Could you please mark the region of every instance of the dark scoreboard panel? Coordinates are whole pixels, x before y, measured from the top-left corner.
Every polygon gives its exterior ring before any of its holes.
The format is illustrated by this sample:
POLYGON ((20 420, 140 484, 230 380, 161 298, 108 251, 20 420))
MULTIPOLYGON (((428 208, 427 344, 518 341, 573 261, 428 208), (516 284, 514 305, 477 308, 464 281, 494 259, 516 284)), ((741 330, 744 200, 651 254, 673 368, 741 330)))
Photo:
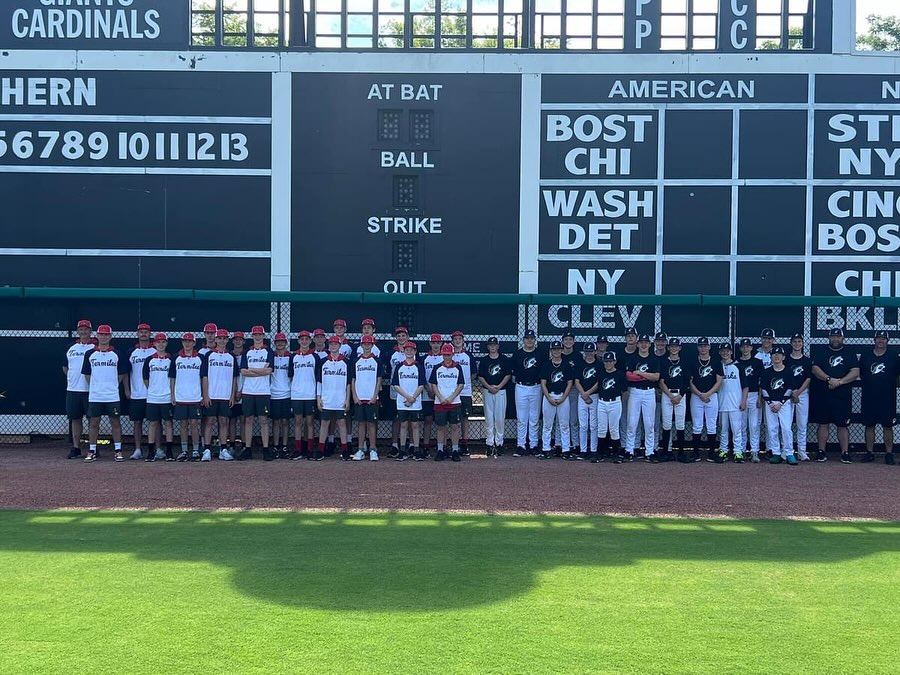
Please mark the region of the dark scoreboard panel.
MULTIPOLYGON (((543 293, 592 294, 637 293, 749 295, 888 296, 900 295, 900 248, 898 163, 900 159, 900 80, 894 76, 759 74, 703 75, 544 75, 542 79, 538 288, 543 293)), ((540 329, 547 333, 570 327, 586 332, 619 332, 632 322, 682 335, 723 335, 729 324, 728 310, 668 308, 655 317, 609 307, 577 305, 541 311, 540 329)), ((736 309, 733 324, 737 335, 752 335, 769 324, 781 335, 799 331, 817 336, 836 326, 852 331, 899 327, 896 310, 822 308, 805 317, 802 309, 736 309)))
POLYGON ((292 286, 293 290, 370 291, 402 295, 435 292, 518 292, 519 173, 520 157, 520 78, 514 75, 295 74, 293 79, 292 234, 292 286))

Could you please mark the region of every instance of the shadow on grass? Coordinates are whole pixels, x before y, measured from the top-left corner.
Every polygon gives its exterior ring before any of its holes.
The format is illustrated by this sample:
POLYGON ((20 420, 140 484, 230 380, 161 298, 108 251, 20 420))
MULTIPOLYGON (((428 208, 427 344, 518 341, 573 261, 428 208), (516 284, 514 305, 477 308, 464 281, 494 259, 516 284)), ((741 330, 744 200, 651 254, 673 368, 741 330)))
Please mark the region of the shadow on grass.
MULTIPOLYGON (((493 603, 525 594, 537 583, 539 573, 559 567, 626 566, 645 561, 676 564, 732 561, 741 562, 834 563, 900 549, 900 523, 873 523, 641 519, 598 517, 420 515, 387 513, 367 514, 140 512, 0 512, 0 551, 129 554, 146 561, 209 562, 232 569, 235 588, 242 593, 273 603, 331 610, 378 611, 438 611, 493 603)), ((160 565, 159 574, 171 574, 171 568, 160 565)), ((702 573, 702 566, 687 567, 702 573)))

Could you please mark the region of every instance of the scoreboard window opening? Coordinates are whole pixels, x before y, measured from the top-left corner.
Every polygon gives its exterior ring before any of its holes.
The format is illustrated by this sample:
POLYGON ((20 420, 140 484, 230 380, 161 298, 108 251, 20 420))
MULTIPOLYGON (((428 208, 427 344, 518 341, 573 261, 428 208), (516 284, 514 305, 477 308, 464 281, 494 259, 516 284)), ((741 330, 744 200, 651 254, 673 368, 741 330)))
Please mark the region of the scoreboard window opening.
POLYGON ((393 207, 399 209, 419 209, 419 187, 418 176, 393 176, 393 207))
POLYGON ((418 272, 418 241, 393 241, 393 272, 418 272))
POLYGON ((191 45, 196 46, 214 46, 275 48, 287 45, 286 35, 289 28, 289 0, 191 0, 191 45))
POLYGON ((814 0, 757 0, 756 17, 756 49, 766 50, 786 49, 790 50, 807 49, 812 47, 814 0))
POLYGON ((383 141, 397 141, 401 140, 401 125, 402 111, 398 110, 378 110, 378 140, 383 141))
POLYGON ((418 142, 429 142, 433 140, 434 134, 434 110, 414 110, 410 112, 410 140, 418 142))

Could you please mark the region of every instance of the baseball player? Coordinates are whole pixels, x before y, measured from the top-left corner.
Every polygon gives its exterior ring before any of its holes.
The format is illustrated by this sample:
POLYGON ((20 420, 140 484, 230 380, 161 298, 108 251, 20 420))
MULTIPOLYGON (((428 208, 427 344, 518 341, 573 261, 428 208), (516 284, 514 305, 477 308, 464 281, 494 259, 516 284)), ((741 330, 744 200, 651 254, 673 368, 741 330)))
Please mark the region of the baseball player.
POLYGON ((827 460, 826 449, 830 424, 836 425, 841 455, 841 462, 848 464, 853 462, 849 453, 849 433, 848 428, 852 411, 851 384, 859 377, 859 364, 856 355, 844 346, 843 329, 835 328, 829 331, 829 348, 813 362, 812 374, 817 385, 811 392, 811 417, 813 422, 818 424, 817 433, 818 450, 817 461, 822 462, 827 460))
POLYGON ((70 433, 72 446, 68 454, 68 459, 76 459, 81 457, 80 445, 83 432, 83 423, 84 417, 88 416, 88 384, 82 372, 85 354, 95 348, 94 342, 91 338, 92 326, 89 320, 83 319, 78 322, 76 330, 79 339, 67 349, 65 363, 62 368, 67 380, 66 397, 66 412, 70 425, 70 433))
POLYGON ((763 399, 766 418, 767 438, 767 447, 772 453, 769 463, 778 464, 784 460, 790 465, 797 465, 797 460, 794 454, 792 433, 793 403, 791 398, 794 381, 792 373, 784 364, 785 350, 780 346, 775 346, 770 350, 771 366, 762 373, 760 385, 760 395, 763 399))
POLYGON ((617 367, 617 356, 615 352, 607 350, 602 355, 603 370, 599 382, 597 408, 599 448, 597 455, 591 459, 592 463, 597 463, 605 457, 615 457, 615 463, 622 463, 626 458, 620 442, 620 427, 619 422, 623 412, 623 401, 627 400, 628 390, 628 383, 625 376, 625 371, 617 367))
POLYGON ((478 377, 482 387, 485 416, 487 456, 496 458, 502 455, 502 449, 504 442, 504 434, 507 398, 505 388, 511 379, 512 371, 509 361, 499 350, 499 342, 497 337, 490 337, 487 342, 488 353, 478 364, 478 377))
POLYGON ((716 462, 721 464, 727 460, 729 440, 733 435, 734 459, 735 463, 744 463, 743 451, 744 445, 742 411, 747 407, 748 389, 745 383, 740 370, 733 358, 733 349, 730 343, 725 342, 720 344, 719 349, 723 379, 718 394, 720 425, 720 441, 719 452, 716 462))
POLYGON ((145 360, 142 371, 142 375, 147 392, 146 417, 149 426, 148 436, 155 439, 156 451, 149 449, 145 462, 153 462, 158 460, 175 461, 173 450, 173 404, 171 390, 171 381, 169 375, 172 364, 172 356, 166 352, 167 344, 167 334, 158 332, 154 337, 155 352, 145 360), (163 450, 163 433, 165 437, 165 450, 163 450))
POLYGON ((759 359, 763 364, 765 368, 771 367, 771 355, 775 338, 775 334, 774 330, 770 328, 766 328, 761 333, 761 345, 755 354, 755 358, 759 359))
MULTIPOLYGON (((239 445, 242 444, 242 422, 243 416, 242 393, 244 377, 239 374, 234 404, 231 408, 226 447, 231 447, 236 451, 239 445)), ((232 337, 232 350, 231 352, 234 357, 240 373, 240 364, 244 354, 245 340, 245 336, 243 331, 235 331, 232 337)))
POLYGON ((368 439, 368 453, 370 461, 378 461, 377 442, 377 427, 379 403, 379 395, 381 388, 381 365, 373 351, 375 340, 373 334, 362 335, 360 347, 361 352, 351 365, 351 389, 354 406, 354 416, 357 422, 358 450, 351 458, 355 461, 361 461, 365 458, 367 450, 366 443, 368 439))
MULTIPOLYGON (((367 335, 372 336, 374 341, 375 324, 374 320, 370 318, 362 319, 361 326, 361 334, 363 338, 367 335)), ((372 345, 372 353, 376 359, 381 359, 381 351, 377 344, 373 342, 372 345)), ((360 356, 362 353, 362 343, 357 347, 356 356, 360 356)))
POLYGON ((629 385, 625 447, 627 461, 633 461, 639 424, 643 423, 646 453, 645 461, 656 463, 658 459, 655 455, 655 433, 654 424, 656 401, 655 388, 660 376, 658 359, 650 353, 650 336, 642 333, 637 342, 637 352, 626 358, 625 375, 629 385))
POLYGON ((203 331, 204 335, 204 346, 197 350, 200 355, 204 356, 216 348, 216 336, 218 332, 218 328, 216 324, 211 322, 205 324, 203 331))
POLYGON ((327 337, 323 328, 316 328, 313 332, 313 336, 314 350, 319 359, 323 360, 328 358, 329 351, 326 343, 327 337))
POLYGON ((602 361, 604 355, 609 348, 609 340, 607 336, 603 335, 599 335, 595 341, 596 349, 596 355, 597 359, 602 361))
POLYGON ((864 350, 860 357, 859 368, 862 390, 861 409, 865 432, 866 453, 863 458, 862 462, 870 462, 874 460, 875 426, 879 424, 882 428, 885 450, 885 464, 894 464, 893 445, 893 427, 896 423, 896 393, 897 379, 900 374, 900 360, 895 352, 888 349, 889 336, 886 330, 877 330, 874 337, 874 349, 864 350))
MULTIPOLYGON (((690 370, 682 360, 681 351, 682 347, 680 339, 673 337, 668 340, 668 357, 660 362, 660 375, 659 386, 661 394, 660 400, 662 437, 661 446, 663 452, 668 452, 674 420, 676 435, 672 445, 677 454, 677 460, 682 463, 694 461, 688 454, 685 444, 685 424, 688 393, 690 389, 690 370)), ((699 453, 696 453, 696 461, 700 460, 699 453)))
POLYGON ((577 415, 579 419, 578 427, 579 439, 579 449, 575 459, 595 459, 598 455, 598 393, 602 368, 596 357, 596 344, 587 341, 583 346, 581 359, 575 372, 574 382, 577 395, 576 402, 577 415))
MULTIPOLYGON (((140 323, 137 328, 137 342, 127 357, 130 365, 130 375, 128 384, 123 390, 125 397, 129 402, 129 418, 133 425, 134 450, 131 456, 132 460, 142 460, 142 428, 145 417, 147 395, 143 380, 143 363, 156 351, 151 341, 151 329, 148 323, 140 323)), ((148 437, 151 446, 154 439, 148 437)))
POLYGON ((716 430, 718 415, 718 398, 717 393, 722 384, 723 376, 721 365, 713 362, 710 353, 710 346, 708 338, 700 337, 697 344, 698 357, 692 368, 691 375, 691 393, 690 404, 692 423, 692 439, 695 453, 698 457, 701 440, 701 435, 705 427, 706 433, 707 461, 714 462, 718 457, 716 442, 716 430))
POLYGON ((434 399, 435 424, 437 428, 437 450, 435 456, 435 461, 442 461, 447 458, 444 450, 448 426, 449 426, 452 446, 451 459, 454 463, 461 461, 459 445, 460 431, 460 421, 461 393, 465 384, 464 376, 461 367, 453 360, 454 348, 449 343, 441 346, 442 363, 434 368, 429 381, 434 399))
MULTIPOLYGON (((408 340, 409 330, 404 326, 397 326, 394 332, 396 343, 385 362, 385 369, 389 373, 388 384, 393 381, 394 371, 405 358, 403 347, 408 340)), ((400 426, 399 420, 396 415, 396 404, 397 392, 389 385, 389 395, 388 418, 392 420, 392 445, 387 457, 395 459, 400 456, 399 436, 400 426)))
MULTIPOLYGON (((638 348, 637 343, 638 334, 634 327, 629 327, 625 329, 624 340, 624 345, 621 357, 617 360, 619 367, 623 368, 627 367, 628 360, 637 355, 638 348)), ((620 421, 620 435, 627 443, 628 435, 628 412, 626 408, 620 421)), ((637 445, 637 438, 634 443, 637 445)))
POLYGON ((273 451, 270 457, 288 459, 287 447, 289 432, 289 421, 291 417, 291 380, 294 376, 293 367, 293 355, 288 349, 287 335, 283 332, 277 332, 273 339, 275 348, 270 386, 271 395, 270 404, 270 416, 273 428, 273 451))
MULTIPOLYGON (((580 449, 580 441, 578 411, 578 406, 579 394, 575 385, 569 392, 570 428, 570 440, 574 450, 574 456, 578 457, 580 449)), ((567 363, 573 375, 577 374, 580 369, 581 361, 581 355, 574 349, 575 337, 573 333, 568 331, 562 335, 561 341, 563 346, 562 357, 567 363)))
POLYGON ((214 348, 201 356, 202 362, 200 371, 204 414, 204 450, 200 461, 210 461, 212 457, 213 428, 217 425, 220 442, 219 461, 230 461, 234 459, 231 449, 227 442, 229 421, 237 390, 240 371, 239 364, 233 354, 227 352, 228 330, 216 328, 214 348), (227 441, 221 444, 222 439, 227 441))
POLYGON ((518 457, 525 456, 538 447, 538 422, 540 417, 542 397, 540 383, 543 361, 536 348, 536 336, 534 330, 528 329, 523 333, 523 346, 514 353, 513 360, 513 375, 515 382, 515 403, 517 419, 517 446, 513 456, 518 457))
POLYGON ((353 351, 348 338, 346 336, 347 323, 343 318, 334 319, 333 326, 333 334, 341 339, 341 347, 339 353, 346 359, 350 360, 353 351))
POLYGON ((740 341, 740 356, 737 363, 748 391, 746 407, 742 412, 743 418, 743 429, 745 440, 745 450, 748 442, 752 463, 759 463, 761 418, 762 412, 762 401, 759 397, 759 386, 760 378, 765 369, 762 360, 754 358, 751 339, 745 338, 740 341))
POLYGON ((312 459, 319 462, 325 455, 325 444, 331 423, 335 422, 341 441, 341 460, 351 461, 348 442, 346 417, 350 403, 350 385, 348 364, 340 353, 341 339, 335 335, 328 339, 329 350, 327 359, 320 360, 317 372, 317 405, 321 414, 321 424, 319 432, 319 447, 313 454, 312 459))
POLYGON ((124 358, 120 358, 111 345, 112 330, 108 324, 97 326, 97 346, 92 350, 85 352, 81 372, 88 384, 89 450, 84 462, 93 462, 98 459, 97 442, 101 417, 106 415, 109 419, 114 443, 115 461, 119 462, 124 461, 122 454, 122 436, 120 418, 119 384, 124 381, 129 372, 129 362, 124 358))
MULTIPOLYGON (((320 362, 328 358, 329 353, 326 334, 323 328, 315 328, 312 333, 314 354, 318 357, 320 362)), ((328 457, 333 454, 334 446, 333 428, 332 431, 326 439, 326 445, 323 457, 328 457)), ((321 411, 317 404, 314 413, 314 419, 318 421, 321 429, 321 411)), ((317 443, 310 450, 310 455, 307 459, 312 459, 312 453, 317 447, 317 443)))
POLYGON ((394 371, 391 385, 396 394, 397 418, 400 425, 400 452, 395 459, 402 462, 410 456, 416 461, 424 461, 425 455, 420 449, 420 433, 419 424, 421 420, 422 402, 421 394, 426 384, 424 368, 416 358, 416 344, 411 341, 407 341, 404 346, 404 361, 400 363, 394 371), (406 452, 408 435, 412 437, 412 445, 411 452, 406 452))
POLYGON ((193 333, 187 332, 181 335, 182 350, 171 361, 169 373, 171 394, 174 405, 174 419, 179 421, 181 452, 177 458, 179 462, 202 459, 199 451, 201 438, 200 430, 202 395, 201 370, 203 360, 194 348, 195 338, 193 333), (193 444, 192 454, 188 453, 188 435, 193 444))
POLYGON ((460 450, 462 455, 469 455, 469 423, 468 418, 473 414, 473 381, 477 375, 475 359, 472 354, 465 349, 465 337, 462 331, 456 330, 451 335, 451 342, 454 349, 454 360, 460 367, 465 380, 464 388, 461 394, 461 435, 460 450))
POLYGON ((269 420, 271 389, 270 377, 274 369, 274 352, 264 344, 265 332, 264 326, 256 325, 251 330, 252 344, 242 356, 240 364, 240 373, 243 378, 242 392, 244 447, 236 459, 243 461, 252 459, 252 445, 254 426, 254 420, 258 420, 263 448, 263 460, 270 461, 274 458, 269 447, 269 420))
POLYGON ((795 387, 792 394, 792 405, 796 421, 796 432, 795 436, 797 449, 796 455, 799 460, 805 462, 810 460, 807 450, 807 441, 809 414, 809 387, 811 383, 812 360, 804 354, 804 339, 800 333, 795 333, 791 339, 791 352, 787 356, 784 362, 786 367, 791 370, 791 374, 794 379, 795 387))
MULTIPOLYGON (((661 379, 668 359, 668 335, 664 332, 660 331, 655 334, 653 346, 653 354, 659 361, 658 366, 661 379)), ((654 424, 655 436, 657 443, 661 445, 662 433, 662 409, 661 405, 662 391, 658 386, 655 390, 656 399, 656 407, 654 424)), ((673 461, 674 457, 668 446, 656 448, 657 456, 661 462, 673 461)))
POLYGON ((314 417, 316 405, 316 374, 319 358, 311 347, 311 333, 302 329, 298 334, 299 349, 292 355, 293 375, 291 382, 291 407, 294 418, 294 449, 291 456, 292 461, 311 456, 316 444, 314 432, 314 417))
POLYGON ((543 427, 542 451, 538 459, 550 459, 552 450, 551 436, 554 422, 558 417, 560 438, 563 459, 568 460, 573 459, 570 452, 569 421, 570 409, 568 395, 573 386, 574 375, 567 361, 562 358, 562 343, 554 340, 549 347, 550 359, 543 364, 541 376, 543 427))
MULTIPOLYGON (((434 401, 430 386, 426 386, 423 392, 423 404, 424 430, 422 447, 424 453, 428 456, 432 438, 434 417, 434 401)), ((426 381, 430 382, 431 374, 434 368, 442 362, 443 358, 440 353, 443 342, 442 334, 434 333, 430 337, 430 352, 424 356, 422 360, 425 371, 426 381)))

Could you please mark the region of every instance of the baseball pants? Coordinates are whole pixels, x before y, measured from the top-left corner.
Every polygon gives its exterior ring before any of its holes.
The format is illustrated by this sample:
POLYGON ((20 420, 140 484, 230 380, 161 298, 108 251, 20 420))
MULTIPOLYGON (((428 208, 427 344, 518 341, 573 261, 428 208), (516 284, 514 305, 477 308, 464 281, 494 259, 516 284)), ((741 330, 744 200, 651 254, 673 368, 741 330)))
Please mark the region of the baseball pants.
POLYGON ((569 423, 570 407, 568 398, 558 394, 549 395, 553 400, 562 402, 555 406, 550 404, 546 397, 542 397, 543 429, 542 450, 549 453, 552 449, 552 443, 551 438, 554 421, 559 421, 560 445, 563 453, 570 451, 569 423))
POLYGON ((542 394, 540 385, 527 385, 515 384, 515 402, 517 417, 517 447, 526 448, 526 435, 530 443, 530 447, 534 449, 538 448, 538 423, 540 418, 542 394))
POLYGON ((708 438, 714 437, 716 431, 718 412, 718 399, 717 392, 711 395, 709 402, 703 402, 697 394, 690 397, 690 404, 692 420, 692 433, 694 437, 699 437, 705 427, 708 438))
POLYGON ((796 423, 796 440, 797 454, 801 457, 805 457, 807 453, 809 410, 809 391, 807 388, 798 398, 798 402, 793 404, 796 423))
POLYGON ((727 451, 730 439, 733 433, 733 443, 735 453, 742 453, 744 448, 743 419, 742 411, 738 410, 720 412, 720 451, 727 451))
POLYGON ((570 413, 569 427, 570 429, 570 439, 577 442, 580 442, 580 435, 579 431, 580 425, 580 418, 578 404, 580 397, 576 387, 573 386, 572 390, 568 396, 570 413))
POLYGON ((742 411, 743 423, 743 429, 748 432, 745 437, 745 444, 749 441, 749 448, 752 454, 760 451, 761 422, 762 410, 757 407, 759 396, 759 392, 749 392, 747 402, 746 410, 742 411))
POLYGON ((592 397, 592 403, 588 404, 584 400, 580 395, 577 398, 577 406, 578 426, 580 449, 582 453, 597 451, 598 431, 598 400, 595 393, 592 397))
POLYGON ((640 389, 633 387, 629 389, 627 422, 625 442, 625 449, 628 454, 634 454, 639 422, 643 421, 643 427, 645 442, 645 449, 648 456, 654 453, 656 447, 654 433, 656 398, 654 389, 640 389))
POLYGON ((794 454, 793 449, 793 435, 791 430, 793 414, 793 401, 785 401, 778 413, 772 412, 768 404, 764 404, 767 433, 767 449, 775 456, 785 456, 794 454))
POLYGON ((603 400, 597 400, 597 426, 599 439, 605 438, 608 431, 612 440, 619 440, 621 436, 620 433, 620 423, 623 416, 622 413, 623 409, 621 397, 611 401, 603 400))
POLYGON ((687 405, 686 396, 682 396, 678 404, 674 404, 669 396, 663 395, 661 399, 661 422, 663 430, 671 430, 673 426, 673 417, 674 419, 674 426, 676 430, 684 430, 686 417, 687 405))
POLYGON ((504 441, 504 433, 506 406, 507 399, 505 390, 501 390, 494 394, 484 390, 483 391, 486 433, 486 444, 489 446, 502 446, 504 441))

